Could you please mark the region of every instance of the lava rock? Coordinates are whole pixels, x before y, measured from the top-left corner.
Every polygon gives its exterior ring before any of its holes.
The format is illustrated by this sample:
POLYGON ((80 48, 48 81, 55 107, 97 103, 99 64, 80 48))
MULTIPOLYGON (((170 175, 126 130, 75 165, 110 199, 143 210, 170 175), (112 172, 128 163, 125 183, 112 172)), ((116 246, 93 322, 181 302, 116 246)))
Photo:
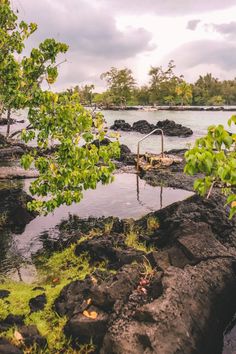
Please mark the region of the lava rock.
POLYGON ((81 280, 74 281, 69 284, 63 288, 59 296, 55 301, 54 306, 55 310, 60 316, 64 316, 66 315, 70 317, 72 316, 74 312, 78 312, 82 310, 82 305, 85 299, 88 299, 90 290, 93 285, 92 278, 88 277, 84 279, 86 280, 80 281, 81 280))
POLYGON ((12 344, 6 339, 4 338, 0 338, 0 353, 3 354, 23 354, 23 351, 22 351, 18 348, 12 344))
POLYGON ((74 343, 78 342, 81 344, 85 344, 90 343, 91 339, 96 346, 100 346, 102 342, 104 336, 107 330, 109 316, 108 314, 93 306, 89 310, 97 313, 97 318, 93 319, 85 316, 81 313, 75 314, 67 323, 64 329, 66 336, 72 339, 74 343))
POLYGON ((36 298, 31 298, 29 302, 29 306, 31 311, 32 312, 30 313, 35 312, 43 310, 47 302, 47 299, 45 294, 41 294, 35 297, 36 298))
POLYGON ((9 228, 14 232, 23 232, 24 228, 30 221, 34 219, 37 214, 33 212, 29 212, 27 208, 27 203, 33 199, 23 191, 17 188, 18 189, 0 189, 0 215, 4 215, 4 223, 0 223, 0 228, 5 227, 9 228))
POLYGON ((36 326, 35 325, 31 325, 29 326, 25 326, 19 327, 19 333, 22 335, 25 346, 28 347, 37 346, 37 348, 45 349, 47 345, 47 339, 40 335, 40 334, 36 326))
POLYGON ((193 131, 189 128, 185 127, 180 124, 177 124, 173 121, 166 119, 168 120, 158 121, 155 127, 163 130, 164 135, 168 136, 172 136, 187 137, 192 135, 193 133, 193 131))
POLYGON ((133 122, 132 130, 138 132, 142 134, 148 134, 153 130, 155 129, 155 126, 149 123, 145 120, 140 120, 138 121, 134 123, 133 122))
POLYGON ((6 290, 0 290, 0 299, 2 299, 6 298, 10 295, 10 291, 6 290))
POLYGON ((113 125, 110 128, 110 129, 115 130, 130 131, 132 130, 132 128, 130 124, 125 122, 125 120, 115 120, 113 125))

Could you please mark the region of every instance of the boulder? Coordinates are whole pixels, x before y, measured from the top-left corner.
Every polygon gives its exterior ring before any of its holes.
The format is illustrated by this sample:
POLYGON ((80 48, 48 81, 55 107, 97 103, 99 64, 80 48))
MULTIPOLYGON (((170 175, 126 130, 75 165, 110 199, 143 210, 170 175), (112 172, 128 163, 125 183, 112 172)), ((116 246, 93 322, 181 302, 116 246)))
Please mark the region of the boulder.
POLYGON ((133 122, 132 130, 138 132, 142 134, 148 134, 153 130, 155 129, 155 126, 149 123, 145 120, 140 120, 138 121, 134 123, 133 122))
POLYGON ((115 120, 113 125, 110 128, 110 129, 115 130, 130 131, 132 130, 132 128, 130 124, 125 122, 124 120, 115 120))
POLYGON ((23 354, 23 351, 18 348, 14 345, 10 343, 7 339, 3 338, 0 338, 0 353, 3 354, 23 354))
POLYGON ((35 312, 43 310, 47 302, 47 299, 45 294, 41 294, 35 297, 36 298, 31 298, 29 302, 29 306, 31 311, 32 312, 30 313, 35 312))

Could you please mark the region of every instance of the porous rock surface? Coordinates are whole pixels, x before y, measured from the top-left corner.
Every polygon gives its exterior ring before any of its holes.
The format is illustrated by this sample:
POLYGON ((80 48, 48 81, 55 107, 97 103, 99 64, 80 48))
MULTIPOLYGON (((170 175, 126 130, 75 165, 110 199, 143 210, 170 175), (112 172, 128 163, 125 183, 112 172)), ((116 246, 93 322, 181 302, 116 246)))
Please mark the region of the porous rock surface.
POLYGON ((108 261, 108 274, 97 273, 83 281, 74 281, 63 289, 54 306, 60 316, 66 315, 68 320, 64 330, 66 335, 71 338, 74 346, 78 343, 89 343, 92 336, 98 354, 137 354, 141 353, 174 354, 217 354, 221 352, 223 330, 236 309, 235 299, 236 293, 236 233, 235 222, 228 219, 227 209, 222 208, 224 199, 217 192, 209 201, 194 195, 186 200, 176 203, 133 222, 131 229, 137 233, 139 242, 145 243, 150 249, 149 254, 133 249, 124 244, 125 232, 129 228, 123 220, 119 229, 108 234, 102 233, 79 244, 76 248, 76 255, 86 252, 91 256, 91 262, 108 261), (159 221, 150 228, 150 218, 159 221), (87 314, 96 314, 95 319, 83 314, 85 310, 87 314), (149 270, 142 268, 145 262, 151 266, 149 270), (109 273, 109 269, 116 270, 115 274, 109 273))

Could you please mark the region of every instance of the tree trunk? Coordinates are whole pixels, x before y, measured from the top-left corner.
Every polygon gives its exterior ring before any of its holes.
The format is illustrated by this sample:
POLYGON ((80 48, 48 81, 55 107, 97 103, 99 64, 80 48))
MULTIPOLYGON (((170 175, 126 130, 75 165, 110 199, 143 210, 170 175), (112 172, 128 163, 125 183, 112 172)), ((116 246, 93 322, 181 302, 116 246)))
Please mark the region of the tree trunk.
POLYGON ((7 129, 6 136, 8 139, 10 132, 11 118, 11 108, 8 108, 7 113, 7 129))

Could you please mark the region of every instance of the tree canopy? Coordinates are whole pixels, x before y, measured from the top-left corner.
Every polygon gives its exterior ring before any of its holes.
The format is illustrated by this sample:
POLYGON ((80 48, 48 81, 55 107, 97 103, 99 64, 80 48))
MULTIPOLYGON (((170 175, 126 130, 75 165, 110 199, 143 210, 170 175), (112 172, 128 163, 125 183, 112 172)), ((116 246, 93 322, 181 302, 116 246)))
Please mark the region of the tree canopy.
POLYGON ((33 139, 37 146, 28 154, 23 156, 21 162, 26 169, 32 166, 38 170, 40 176, 30 185, 30 191, 37 199, 31 202, 29 207, 34 210, 45 213, 52 211, 63 203, 69 205, 74 202, 79 202, 83 195, 83 191, 89 188, 95 189, 98 182, 105 183, 111 182, 113 172, 115 167, 111 160, 112 157, 119 155, 119 145, 117 141, 105 146, 91 144, 96 138, 99 142, 104 139, 104 120, 101 114, 92 114, 81 105, 79 93, 70 90, 63 93, 55 93, 50 90, 50 86, 55 82, 58 76, 58 66, 57 62, 58 54, 68 51, 68 46, 53 39, 47 39, 40 44, 38 48, 32 49, 30 55, 20 58, 15 54, 22 54, 26 40, 38 27, 34 24, 19 23, 17 16, 13 11, 8 0, 0 0, 0 95, 2 111, 23 108, 27 108, 27 117, 29 124, 22 132, 21 137, 27 144, 33 139), (41 85, 44 80, 48 83, 49 90, 42 90, 41 85), (47 150, 51 150, 49 155, 47 150))
MULTIPOLYGON (((208 129, 207 135, 201 138, 197 139, 193 148, 186 152, 185 157, 186 161, 185 172, 190 175, 194 175, 201 173, 204 177, 196 178, 194 185, 194 189, 202 196, 208 194, 208 198, 214 186, 218 186, 227 197, 227 202, 230 206, 230 218, 236 213, 236 194, 235 190, 236 184, 236 134, 230 133, 221 125, 216 126, 212 125, 208 129)), ((236 117, 234 114, 228 121, 229 128, 232 124, 236 125, 236 117)))

